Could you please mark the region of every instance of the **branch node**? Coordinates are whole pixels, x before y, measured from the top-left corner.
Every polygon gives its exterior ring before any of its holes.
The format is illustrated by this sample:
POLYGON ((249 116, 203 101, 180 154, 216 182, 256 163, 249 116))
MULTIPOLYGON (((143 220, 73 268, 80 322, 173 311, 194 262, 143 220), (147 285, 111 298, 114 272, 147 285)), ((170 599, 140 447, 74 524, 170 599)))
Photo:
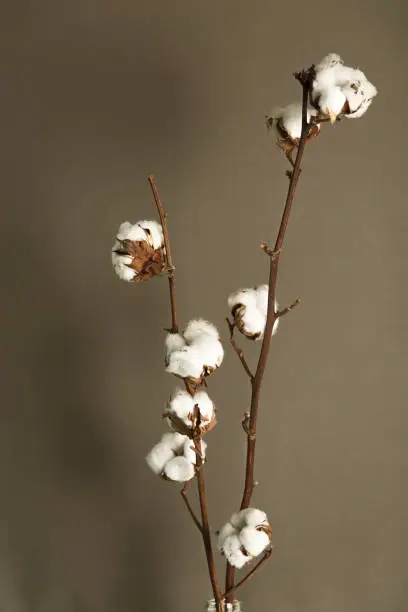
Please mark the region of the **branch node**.
POLYGON ((260 248, 274 261, 279 258, 281 251, 284 249, 281 247, 277 249, 270 249, 267 244, 268 243, 262 242, 260 244, 260 248))

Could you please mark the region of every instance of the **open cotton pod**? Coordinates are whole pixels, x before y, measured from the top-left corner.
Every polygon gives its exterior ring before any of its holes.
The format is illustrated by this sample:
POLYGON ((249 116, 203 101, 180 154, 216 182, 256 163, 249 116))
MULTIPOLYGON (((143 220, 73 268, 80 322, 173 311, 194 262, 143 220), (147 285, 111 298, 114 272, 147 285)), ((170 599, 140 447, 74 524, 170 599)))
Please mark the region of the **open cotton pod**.
MULTIPOLYGON (((277 145, 281 148, 289 155, 299 143, 301 137, 302 127, 302 103, 292 103, 283 108, 275 108, 266 119, 267 128, 275 128, 277 135, 277 145)), ((307 139, 310 140, 318 135, 320 131, 320 124, 316 123, 312 123, 309 128, 307 139)), ((307 106, 307 120, 309 124, 312 117, 318 114, 316 109, 310 105, 307 106)))
POLYGON ((184 390, 178 389, 172 395, 167 403, 165 410, 163 414, 171 428, 182 433, 191 435, 194 429, 198 424, 202 435, 212 429, 216 423, 215 408, 213 402, 205 391, 201 390, 197 391, 193 396, 184 390))
MULTIPOLYGON (((242 289, 230 295, 228 299, 228 305, 235 324, 238 330, 249 339, 254 340, 260 340, 263 336, 266 324, 267 316, 268 294, 268 285, 264 284, 250 288, 242 289)), ((276 333, 279 323, 279 319, 276 319, 273 329, 273 334, 276 333)), ((279 306, 275 300, 275 312, 279 306)))
POLYGON ((155 221, 140 221, 134 225, 128 222, 121 223, 112 250, 112 264, 117 275, 123 280, 130 282, 139 282, 148 280, 154 276, 160 275, 165 269, 166 265, 163 234, 161 225, 155 221))
POLYGON ((237 568, 241 568, 253 558, 259 555, 264 551, 271 546, 271 541, 272 531, 265 512, 254 508, 248 508, 236 513, 234 513, 228 522, 221 528, 218 538, 218 549, 227 559, 230 564, 237 568))
POLYGON ((329 119, 332 124, 339 118, 344 116, 348 118, 358 118, 364 114, 377 94, 376 86, 369 82, 364 73, 359 69, 344 65, 343 60, 336 54, 330 53, 321 60, 315 69, 315 78, 313 82, 311 94, 311 102, 318 112, 320 117, 329 119))
POLYGON ((189 322, 182 334, 169 334, 166 340, 165 363, 165 367, 166 371, 186 380, 195 388, 201 385, 205 377, 212 373, 221 365, 224 356, 224 352, 217 328, 206 320, 202 319, 194 319, 189 322))

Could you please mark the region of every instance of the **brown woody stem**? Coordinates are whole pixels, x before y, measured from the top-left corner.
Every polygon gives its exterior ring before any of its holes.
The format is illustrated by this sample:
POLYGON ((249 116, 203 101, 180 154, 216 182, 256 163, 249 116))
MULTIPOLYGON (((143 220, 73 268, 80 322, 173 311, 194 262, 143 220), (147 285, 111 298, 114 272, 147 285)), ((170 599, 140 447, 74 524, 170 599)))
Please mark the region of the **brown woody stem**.
POLYGON ((251 383, 253 382, 254 376, 245 358, 243 351, 236 343, 234 336, 235 328, 235 324, 231 322, 227 317, 226 321, 228 325, 230 334, 230 343, 233 349, 236 353, 242 364, 245 371, 250 379, 251 383))
POLYGON ((169 285, 170 298, 172 322, 171 333, 178 333, 178 321, 175 297, 175 268, 173 264, 171 253, 167 222, 167 215, 161 202, 159 196, 155 183, 154 175, 151 175, 147 178, 151 187, 163 230, 164 244, 166 253, 167 269, 169 285))
MULTIPOLYGON (((254 469, 257 423, 261 386, 268 358, 273 328, 279 314, 275 310, 275 297, 279 262, 282 248, 298 181, 301 171, 301 163, 309 131, 309 126, 307 120, 307 107, 310 89, 314 73, 313 65, 310 69, 295 74, 295 78, 301 83, 303 91, 302 102, 302 129, 295 162, 289 176, 290 180, 284 210, 274 248, 270 255, 270 263, 268 301, 267 317, 263 340, 257 367, 252 386, 250 414, 247 437, 247 452, 244 489, 240 509, 249 507, 254 487, 254 469)), ((235 568, 227 563, 225 590, 227 594, 226 603, 234 603, 234 588, 235 568)))
POLYGON ((203 536, 203 528, 195 514, 193 509, 189 501, 187 494, 187 489, 189 488, 190 482, 189 480, 188 482, 186 482, 183 488, 180 492, 180 493, 190 515, 193 520, 193 521, 200 532, 203 536))

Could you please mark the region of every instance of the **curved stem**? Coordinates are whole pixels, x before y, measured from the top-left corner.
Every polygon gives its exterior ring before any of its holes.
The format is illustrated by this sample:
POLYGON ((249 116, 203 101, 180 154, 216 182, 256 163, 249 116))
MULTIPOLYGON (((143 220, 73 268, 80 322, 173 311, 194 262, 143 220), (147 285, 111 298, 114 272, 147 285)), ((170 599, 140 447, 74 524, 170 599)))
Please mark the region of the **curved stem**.
MULTIPOLYGON (((254 469, 256 442, 257 420, 258 416, 261 387, 269 353, 273 327, 279 315, 275 310, 275 296, 279 262, 286 231, 301 170, 301 163, 308 136, 309 128, 307 120, 307 108, 312 79, 314 72, 313 66, 308 70, 294 75, 302 85, 303 90, 302 103, 302 129, 296 157, 293 168, 288 175, 290 180, 285 205, 278 233, 273 251, 269 251, 264 244, 263 248, 270 258, 267 319, 259 359, 252 386, 250 414, 247 435, 247 449, 244 487, 240 509, 249 507, 254 487, 254 469)), ((225 590, 227 594, 226 603, 232 603, 234 599, 234 588, 235 568, 227 564, 225 590)))

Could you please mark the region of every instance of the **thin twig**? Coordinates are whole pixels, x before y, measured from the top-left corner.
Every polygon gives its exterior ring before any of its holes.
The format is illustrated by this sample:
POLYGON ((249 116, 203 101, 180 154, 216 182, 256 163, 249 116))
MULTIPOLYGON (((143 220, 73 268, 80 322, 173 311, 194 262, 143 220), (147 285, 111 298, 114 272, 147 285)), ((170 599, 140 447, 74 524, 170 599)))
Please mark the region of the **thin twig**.
POLYGON ((297 298, 294 302, 287 307, 277 312, 276 315, 279 318, 287 314, 292 311, 295 307, 302 303, 303 300, 301 298, 297 298))
POLYGON ((223 598, 227 597, 230 593, 230 592, 234 591, 244 584, 247 580, 251 578, 263 564, 267 560, 269 559, 272 554, 273 548, 268 548, 264 553, 263 557, 258 561, 248 573, 247 575, 243 577, 240 581, 223 594, 223 598))
POLYGON ((217 612, 222 612, 222 596, 217 577, 212 549, 211 534, 208 516, 208 504, 207 504, 203 463, 201 445, 200 412, 197 404, 195 408, 194 420, 195 428, 193 440, 196 451, 196 475, 199 497, 201 515, 202 533, 206 556, 208 569, 214 597, 216 602, 217 612))
POLYGON ((159 195, 155 184, 154 175, 149 175, 148 180, 152 190, 157 209, 159 214, 163 232, 164 243, 166 254, 167 269, 169 285, 170 298, 172 322, 171 333, 178 333, 178 321, 175 296, 175 268, 173 264, 171 253, 167 222, 167 216, 159 197, 159 195))
MULTIPOLYGON (((187 497, 187 492, 188 484, 187 482, 181 492, 182 497, 191 516, 202 536, 204 544, 208 568, 214 596, 217 607, 217 612, 222 612, 222 597, 221 590, 218 583, 212 549, 210 527, 209 525, 204 476, 201 448, 200 413, 196 409, 196 434, 194 437, 194 444, 196 451, 196 474, 198 486, 202 523, 201 525, 194 513, 187 497)), ((178 333, 178 320, 176 307, 175 290, 175 268, 172 260, 167 223, 166 213, 160 199, 155 183, 153 174, 148 177, 160 218, 163 231, 164 244, 166 253, 167 270, 169 283, 170 300, 172 321, 172 325, 170 333, 178 333)), ((194 391, 186 378, 184 380, 186 388, 190 395, 194 395, 194 391)))
POLYGON ((230 321, 227 316, 226 321, 229 328, 230 336, 230 343, 236 353, 242 364, 245 371, 250 379, 252 385, 253 379, 254 381, 254 376, 245 358, 243 351, 236 343, 234 336, 235 324, 230 321))
POLYGON ((189 501, 187 494, 187 489, 189 488, 190 482, 191 481, 187 481, 184 486, 180 493, 191 516, 196 526, 202 535, 203 535, 203 528, 195 514, 189 501))
MULTIPOLYGON (((281 252, 299 177, 301 172, 301 163, 309 131, 309 126, 307 120, 307 107, 310 89, 314 74, 314 65, 307 70, 295 74, 295 78, 301 83, 303 91, 302 102, 302 130, 294 165, 290 175, 290 180, 284 209, 274 248, 271 252, 270 263, 267 318, 260 354, 252 388, 249 424, 247 438, 247 451, 244 489, 240 509, 249 507, 254 487, 254 469, 257 423, 261 387, 269 352, 273 328, 277 317, 275 310, 275 299, 278 268, 281 252)), ((235 568, 227 563, 225 591, 228 593, 226 603, 232 603, 234 599, 234 586, 235 568)))

